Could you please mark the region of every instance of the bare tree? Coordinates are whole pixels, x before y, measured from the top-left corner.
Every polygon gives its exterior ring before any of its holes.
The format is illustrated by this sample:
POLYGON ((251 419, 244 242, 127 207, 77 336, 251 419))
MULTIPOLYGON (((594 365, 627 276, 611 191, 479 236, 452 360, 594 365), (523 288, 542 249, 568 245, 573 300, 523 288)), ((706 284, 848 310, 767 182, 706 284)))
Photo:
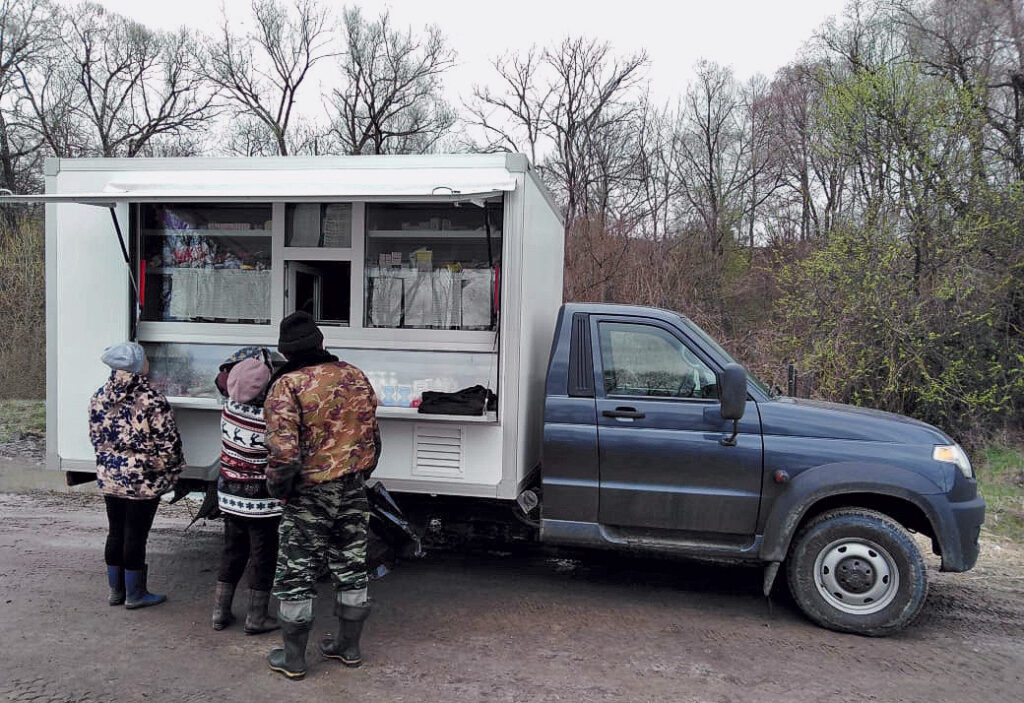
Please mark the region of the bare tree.
MULTIPOLYGON (((554 152, 544 165, 555 181, 564 186, 566 217, 570 220, 581 214, 587 214, 591 204, 587 196, 596 182, 606 177, 599 168, 594 168, 598 146, 602 139, 621 132, 622 126, 631 122, 637 113, 639 101, 635 99, 633 92, 640 84, 647 61, 646 53, 640 53, 621 58, 612 55, 610 44, 580 39, 567 39, 555 50, 546 53, 545 60, 554 72, 555 88, 545 110, 545 122, 554 143, 554 152)), ((602 184, 601 189, 607 191, 607 184, 602 184)), ((606 214, 602 209, 598 214, 602 217, 606 214)))
POLYGON ((290 154, 290 127, 293 123, 298 92, 314 66, 322 60, 333 56, 327 11, 314 0, 296 0, 290 10, 275 0, 253 0, 252 12, 255 30, 244 37, 235 34, 226 13, 223 18, 220 35, 208 43, 205 73, 208 79, 219 88, 233 105, 238 114, 254 117, 273 135, 277 154, 290 154))
POLYGON ((892 0, 850 0, 841 19, 831 18, 815 36, 815 40, 824 50, 826 59, 821 66, 827 70, 833 80, 841 80, 851 72, 870 70, 900 60, 908 51, 906 34, 893 18, 891 10, 892 0))
POLYGON ((637 191, 641 194, 644 205, 644 219, 640 224, 640 233, 656 240, 667 238, 672 230, 672 205, 680 196, 679 185, 671 170, 671 124, 667 109, 655 109, 645 100, 643 112, 639 118, 636 139, 638 150, 635 177, 638 183, 637 191))
POLYGON ((993 166, 999 171, 1004 163, 1008 167, 1010 176, 1018 180, 1024 179, 1024 5, 1014 0, 932 0, 928 4, 915 0, 894 0, 894 14, 907 33, 914 57, 928 73, 942 77, 958 90, 971 105, 987 129, 979 129, 972 143, 974 151, 973 166, 979 178, 984 180, 993 166), (997 164, 986 158, 984 151, 996 155, 997 164))
POLYGON ((470 110, 470 124, 483 130, 486 148, 526 150, 536 160, 542 148, 546 152, 540 162, 541 172, 564 203, 568 229, 576 217, 595 217, 602 221, 617 211, 627 211, 634 193, 623 190, 623 179, 637 159, 637 119, 642 113, 642 96, 638 94, 648 57, 642 52, 624 57, 615 56, 609 44, 575 37, 538 54, 533 49, 524 56, 505 57, 494 64, 502 79, 502 92, 476 87, 470 110))
POLYGON ((770 97, 772 148, 778 162, 781 189, 775 195, 773 213, 764 219, 775 241, 804 241, 828 233, 842 205, 845 188, 845 162, 830 150, 823 148, 819 119, 823 106, 824 87, 819 78, 825 73, 814 61, 804 60, 780 69, 772 83, 770 97))
POLYGON ((703 60, 696 67, 696 81, 688 89, 682 103, 674 144, 673 165, 686 202, 696 217, 702 234, 719 259, 724 255, 727 242, 738 234, 744 207, 743 197, 752 179, 751 160, 751 143, 746 137, 742 120, 743 107, 740 93, 731 70, 703 60))
POLYGON ((60 36, 49 55, 23 70, 23 91, 37 118, 37 129, 54 154, 60 156, 94 153, 104 156, 137 156, 157 140, 167 144, 179 138, 192 139, 212 115, 212 94, 205 89, 194 50, 197 40, 194 34, 184 29, 172 34, 155 32, 92 3, 84 3, 58 15, 60 36))
MULTIPOLYGON (((97 152, 93 147, 94 141, 79 114, 84 100, 78 87, 77 78, 58 41, 47 51, 33 60, 19 65, 18 70, 21 81, 20 92, 31 118, 31 125, 49 154, 60 157, 86 156, 97 152)), ((54 21, 59 24, 63 21, 58 17, 54 21)))
POLYGON ((26 115, 18 89, 20 84, 19 69, 42 54, 52 40, 47 24, 43 20, 51 10, 46 0, 1 0, 0 5, 0 167, 1 187, 19 192, 35 188, 38 180, 35 175, 39 152, 40 140, 36 130, 32 128, 30 115, 26 115))
POLYGON ((758 224, 763 220, 762 206, 782 187, 781 160, 778 156, 772 126, 776 118, 773 114, 769 83, 762 75, 756 75, 749 80, 741 91, 743 149, 748 159, 747 189, 744 195, 743 215, 745 220, 746 237, 751 248, 756 244, 758 224))
POLYGON ((484 143, 469 145, 479 151, 508 151, 526 153, 533 164, 538 164, 538 145, 544 137, 547 104, 553 93, 553 86, 541 86, 537 75, 544 60, 544 54, 533 47, 523 55, 511 54, 494 60, 492 65, 498 74, 500 89, 495 90, 488 86, 474 86, 472 100, 464 106, 469 113, 469 123, 480 128, 484 136, 484 143))
POLYGON ((259 157, 272 156, 279 153, 277 139, 266 123, 251 115, 239 115, 225 126, 224 150, 228 155, 246 157, 259 157))
POLYGON ((455 112, 442 97, 443 73, 454 64, 454 52, 447 46, 444 36, 436 26, 427 26, 423 38, 415 36, 411 29, 401 31, 394 28, 387 12, 382 13, 376 21, 367 21, 357 7, 344 11, 343 22, 347 44, 340 63, 341 86, 332 90, 329 105, 332 115, 330 131, 341 151, 350 154, 418 153, 429 151, 449 131, 455 121, 455 112))

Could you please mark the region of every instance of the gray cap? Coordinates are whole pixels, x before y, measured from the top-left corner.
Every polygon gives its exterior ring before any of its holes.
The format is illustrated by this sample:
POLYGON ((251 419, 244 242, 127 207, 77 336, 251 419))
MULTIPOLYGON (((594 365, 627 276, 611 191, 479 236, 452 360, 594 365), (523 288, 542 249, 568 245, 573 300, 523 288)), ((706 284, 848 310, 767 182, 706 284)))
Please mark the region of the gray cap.
POLYGON ((137 373, 141 373, 145 360, 145 351, 139 344, 132 342, 120 343, 106 348, 101 357, 103 363, 115 370, 122 370, 137 373))

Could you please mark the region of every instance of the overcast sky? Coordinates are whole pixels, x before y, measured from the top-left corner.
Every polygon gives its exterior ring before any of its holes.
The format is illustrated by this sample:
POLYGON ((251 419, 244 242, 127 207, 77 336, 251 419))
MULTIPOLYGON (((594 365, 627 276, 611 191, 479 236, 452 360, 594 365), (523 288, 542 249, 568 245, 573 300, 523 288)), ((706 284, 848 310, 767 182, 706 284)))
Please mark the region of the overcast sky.
MULTIPOLYGON (((793 59, 804 43, 829 16, 840 14, 847 0, 622 0, 615 2, 568 0, 520 0, 498 4, 469 0, 365 0, 353 3, 336 0, 329 2, 340 16, 342 6, 357 4, 368 18, 389 7, 395 26, 418 29, 432 23, 441 27, 458 56, 458 65, 449 74, 446 87, 453 99, 469 95, 473 83, 485 83, 494 76, 489 61, 504 52, 525 50, 534 44, 548 46, 567 36, 585 36, 609 41, 616 52, 627 53, 645 48, 652 62, 648 72, 654 97, 671 101, 681 94, 695 62, 703 57, 733 67, 741 80, 759 72, 769 75, 793 59)), ((230 18, 246 18, 252 0, 97 0, 100 4, 155 28, 172 29, 183 24, 211 32, 219 25, 222 3, 230 18)))

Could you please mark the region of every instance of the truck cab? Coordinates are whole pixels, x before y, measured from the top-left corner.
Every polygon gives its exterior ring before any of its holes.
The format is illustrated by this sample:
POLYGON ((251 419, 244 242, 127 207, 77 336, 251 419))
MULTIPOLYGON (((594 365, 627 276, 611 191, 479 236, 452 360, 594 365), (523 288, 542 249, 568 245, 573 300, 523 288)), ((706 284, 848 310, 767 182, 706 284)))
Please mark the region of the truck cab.
POLYGON ((685 316, 665 310, 621 305, 567 304, 559 312, 546 383, 543 441, 541 540, 556 544, 637 550, 662 554, 764 562, 766 596, 783 563, 794 598, 809 617, 826 628, 882 636, 906 627, 920 611, 927 593, 927 572, 911 531, 929 536, 944 571, 966 571, 975 564, 984 509, 970 462, 959 445, 933 426, 898 415, 838 404, 780 397, 739 366, 719 344, 685 316))

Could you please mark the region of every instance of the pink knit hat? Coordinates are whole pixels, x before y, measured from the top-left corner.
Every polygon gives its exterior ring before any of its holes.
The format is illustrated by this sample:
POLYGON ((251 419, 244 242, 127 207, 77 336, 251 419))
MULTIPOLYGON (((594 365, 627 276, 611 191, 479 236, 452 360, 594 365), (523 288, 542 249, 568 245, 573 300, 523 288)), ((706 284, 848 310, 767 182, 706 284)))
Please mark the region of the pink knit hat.
POLYGON ((227 383, 228 397, 238 403, 248 403, 259 396, 265 388, 271 377, 271 371, 268 366, 258 359, 254 358, 249 358, 237 363, 228 374, 227 383))

